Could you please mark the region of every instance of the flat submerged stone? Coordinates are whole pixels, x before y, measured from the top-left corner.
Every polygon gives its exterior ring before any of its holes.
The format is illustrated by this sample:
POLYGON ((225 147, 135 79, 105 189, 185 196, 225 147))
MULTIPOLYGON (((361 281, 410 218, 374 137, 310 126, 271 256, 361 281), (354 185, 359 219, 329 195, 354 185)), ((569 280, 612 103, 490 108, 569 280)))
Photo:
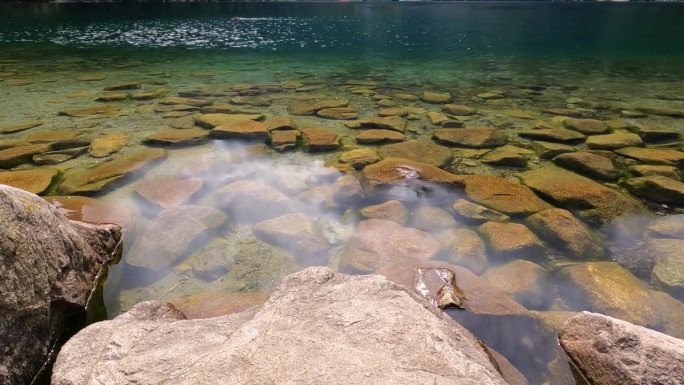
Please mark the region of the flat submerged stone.
POLYGON ((164 158, 166 155, 166 151, 158 148, 141 149, 136 152, 119 157, 91 168, 82 170, 67 174, 64 181, 59 188, 60 193, 68 195, 75 194, 94 194, 108 187, 132 172, 142 169, 154 161, 164 158))

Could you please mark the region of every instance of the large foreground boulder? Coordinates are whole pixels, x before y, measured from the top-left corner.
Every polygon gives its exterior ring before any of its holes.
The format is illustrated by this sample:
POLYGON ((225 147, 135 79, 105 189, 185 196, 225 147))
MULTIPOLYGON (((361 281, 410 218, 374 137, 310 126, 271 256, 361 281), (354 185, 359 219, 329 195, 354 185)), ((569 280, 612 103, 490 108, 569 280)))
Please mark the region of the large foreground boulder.
POLYGON ((584 312, 569 319, 565 324, 559 335, 561 345, 571 358, 579 370, 592 384, 609 385, 639 385, 648 384, 675 385, 684 383, 684 341, 664 334, 617 319, 594 313, 584 312))
POLYGON ((47 359, 49 350, 60 337, 67 337, 66 326, 71 327, 85 320, 85 307, 88 302, 98 274, 112 256, 121 236, 121 229, 115 225, 92 225, 68 220, 52 205, 34 194, 0 184, 0 294, 0 384, 29 384, 47 359))
POLYGON ((83 330, 67 343, 58 356, 52 378, 53 385, 120 384, 144 383, 205 384, 454 384, 507 384, 491 363, 490 357, 475 337, 449 317, 416 295, 378 275, 352 277, 333 273, 331 269, 313 267, 287 277, 263 307, 227 316, 206 319, 188 320, 172 307, 156 302, 144 302, 113 320, 94 324, 83 330))

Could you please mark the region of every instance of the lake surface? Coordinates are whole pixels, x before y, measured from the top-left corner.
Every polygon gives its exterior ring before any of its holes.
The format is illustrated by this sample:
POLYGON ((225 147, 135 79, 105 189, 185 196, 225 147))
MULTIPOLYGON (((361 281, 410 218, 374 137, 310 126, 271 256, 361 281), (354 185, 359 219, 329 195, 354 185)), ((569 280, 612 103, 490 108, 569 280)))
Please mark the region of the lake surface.
MULTIPOLYGON (((514 299, 534 312, 479 310, 447 310, 458 320, 512 362, 532 384, 573 384, 568 364, 555 339, 558 325, 575 311, 594 310, 683 337, 682 281, 684 238, 681 195, 633 186, 630 181, 642 175, 660 175, 678 189, 684 157, 680 137, 684 119, 684 5, 676 4, 482 3, 445 3, 17 4, 0 4, 0 131, 0 163, 0 181, 29 189, 62 207, 71 218, 126 226, 122 262, 111 269, 104 291, 109 318, 145 299, 171 301, 192 317, 219 315, 262 303, 282 276, 309 265, 327 265, 346 273, 369 273, 393 263, 413 265, 412 259, 445 261, 471 269, 508 301, 514 299), (364 166, 391 157, 410 158, 459 175, 490 175, 502 178, 475 183, 410 183, 375 189, 364 166), (592 160, 554 162, 590 178, 581 182, 598 192, 590 197, 562 199, 538 186, 516 195, 522 173, 553 167, 553 157, 562 153, 593 154, 592 160), (571 210, 596 252, 576 252, 531 223, 527 216, 554 206, 571 210), (530 244, 505 229, 481 227, 486 220, 523 224, 535 230, 530 244), (492 139, 481 142, 482 129, 456 141, 442 137, 461 127, 495 129, 492 139), (495 209, 476 218, 453 203, 460 199, 495 209), (640 209, 615 215, 612 195, 640 209), (531 129, 557 129, 553 138, 524 134, 531 129), (635 147, 667 151, 643 156, 622 150, 635 147), (589 146, 592 137, 611 133, 607 144, 589 146), (389 218, 400 227, 366 218, 389 218), (223 123, 230 127, 221 132, 209 130, 223 123), (382 115, 383 121, 356 122, 382 115), (10 157, 5 150, 24 152, 10 157)), ((425 175, 406 165, 398 168, 409 181, 425 175)))

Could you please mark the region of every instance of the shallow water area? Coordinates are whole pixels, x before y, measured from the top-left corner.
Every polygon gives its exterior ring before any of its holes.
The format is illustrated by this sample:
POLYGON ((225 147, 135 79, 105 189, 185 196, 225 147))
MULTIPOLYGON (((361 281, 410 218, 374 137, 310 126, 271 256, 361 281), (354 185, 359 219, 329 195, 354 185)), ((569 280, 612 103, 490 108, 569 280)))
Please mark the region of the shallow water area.
POLYGON ((684 119, 684 50, 676 37, 683 35, 681 4, 541 4, 513 3, 419 4, 253 4, 0 5, 0 162, 0 181, 33 191, 59 206, 72 219, 123 224, 125 231, 123 261, 110 269, 104 292, 109 318, 146 299, 170 301, 192 318, 234 313, 264 302, 283 276, 308 266, 323 265, 350 274, 379 272, 395 278, 418 267, 440 269, 433 261, 456 266, 455 283, 465 294, 465 309, 452 306, 447 312, 505 357, 533 384, 575 383, 555 337, 561 323, 579 310, 598 311, 680 337, 684 336, 684 259, 684 209, 682 123, 684 119))

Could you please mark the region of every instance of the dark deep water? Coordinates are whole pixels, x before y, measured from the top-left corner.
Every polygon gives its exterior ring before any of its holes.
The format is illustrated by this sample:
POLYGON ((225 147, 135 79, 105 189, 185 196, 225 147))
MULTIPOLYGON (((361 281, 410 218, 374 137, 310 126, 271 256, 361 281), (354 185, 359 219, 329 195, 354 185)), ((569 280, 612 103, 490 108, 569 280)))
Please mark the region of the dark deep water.
MULTIPOLYGON (((562 124, 541 111, 550 108, 592 108, 601 120, 625 119, 631 124, 655 125, 682 131, 682 120, 659 116, 632 117, 620 112, 642 105, 684 109, 684 3, 640 4, 478 2, 474 3, 306 3, 90 4, 0 4, 0 126, 39 118, 47 123, 28 132, 75 131, 88 137, 125 132, 131 140, 121 151, 124 155, 143 147, 145 138, 187 117, 180 111, 155 111, 157 100, 112 102, 123 113, 81 120, 57 115, 60 110, 93 105, 105 86, 123 82, 140 82, 145 90, 169 97, 183 92, 223 103, 244 90, 241 85, 296 83, 312 89, 298 93, 349 99, 362 116, 376 116, 378 108, 372 94, 420 94, 425 90, 450 92, 457 103, 476 105, 482 114, 465 125, 494 126, 513 135, 537 122, 562 124), (518 120, 501 113, 512 108, 532 114, 536 120, 518 120), (503 93, 504 99, 488 101, 475 95, 491 91, 503 93), (348 83, 359 78, 377 85, 348 83)), ((152 176, 179 176, 203 179, 204 186, 189 202, 214 207, 213 192, 234 180, 253 178, 278 188, 299 205, 297 209, 321 221, 336 252, 343 248, 359 219, 359 209, 388 197, 362 197, 333 208, 312 207, 300 194, 328 177, 322 165, 336 162, 338 152, 312 155, 299 150, 282 154, 269 150, 266 158, 254 157, 250 149, 216 140, 199 146, 169 149, 169 158, 147 173, 152 176), (217 159, 232 166, 202 168, 217 159)), ((112 269, 104 292, 110 318, 145 299, 201 298, 206 293, 254 294, 263 297, 284 274, 321 261, 297 259, 293 252, 258 241, 251 233, 254 222, 237 223, 210 235, 227 239, 225 253, 232 253, 225 276, 209 279, 194 275, 190 255, 203 257, 204 243, 195 243, 168 269, 151 275, 123 263, 112 269)), ((562 384, 568 371, 564 356, 559 357, 556 336, 528 318, 480 316, 452 310, 454 317, 510 360, 534 384, 562 384)), ((161 210, 133 193, 133 183, 123 183, 95 194, 114 208, 105 216, 129 223, 123 261, 142 231, 161 210)), ((455 173, 490 174, 513 178, 520 168, 488 166, 469 159, 470 165, 455 162, 443 167, 455 173)), ((354 147, 352 132, 339 121, 306 116, 296 122, 302 126, 321 126, 345 136, 341 151, 354 147)), ((448 191, 437 196, 399 197, 412 211, 424 205, 450 209, 455 196, 448 191)), ((571 303, 551 289, 551 299, 533 310, 561 312, 593 309, 588 302, 571 303)), ((563 281, 554 274, 573 258, 554 252, 538 263, 548 271, 552 286, 562 292, 563 281)), ((64 176, 102 162, 85 154, 58 164, 64 176)), ((431 142, 432 127, 423 114, 410 123, 409 138, 431 142)), ((282 92, 274 90, 272 107, 245 106, 274 117, 288 114, 282 92)), ((620 241, 645 233, 645 226, 616 234, 595 228, 607 242, 616 237, 620 241)), ((439 110, 438 106, 407 98, 397 103, 427 110, 439 110)), ((678 212, 673 207, 650 205, 650 210, 667 216, 678 212)), ((550 160, 533 157, 526 167, 532 169, 548 165, 550 160)), ((638 275, 645 287, 652 288, 648 272, 638 275)), ((531 141, 517 138, 509 142, 526 148, 531 141)), ((329 264, 347 272, 338 259, 330 258, 329 264)), ((23 139, 23 133, 4 135, 2 139, 23 139)), ((54 185, 43 195, 60 195, 54 185)), ((603 260, 619 259, 609 252, 603 260)), ((144 178, 137 174, 126 182, 144 178)), ((490 257, 489 264, 502 262, 490 257)), ((587 149, 579 143, 574 150, 587 149)), ((448 259, 444 252, 436 259, 448 259)))

